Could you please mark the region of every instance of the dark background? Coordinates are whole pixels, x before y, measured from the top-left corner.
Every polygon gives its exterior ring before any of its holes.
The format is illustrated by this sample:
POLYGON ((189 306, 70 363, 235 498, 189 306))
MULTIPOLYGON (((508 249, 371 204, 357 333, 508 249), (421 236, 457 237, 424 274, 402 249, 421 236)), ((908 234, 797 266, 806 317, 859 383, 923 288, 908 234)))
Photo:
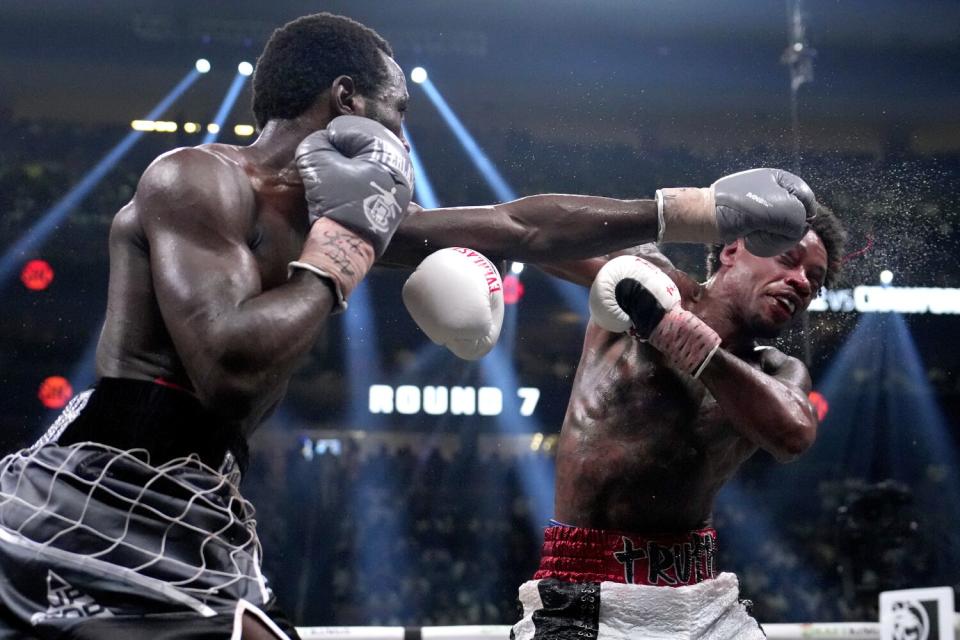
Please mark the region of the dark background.
MULTIPOLYGON (((851 255, 842 287, 876 283, 880 269, 891 269, 897 286, 956 287, 960 158, 960 3, 809 0, 802 5, 815 76, 796 93, 796 118, 791 117, 790 72, 781 59, 790 41, 787 2, 595 1, 225 2, 0 2, 0 247, 8 248, 131 129, 201 56, 210 59, 214 71, 200 79, 162 118, 209 123, 241 60, 254 61, 273 27, 318 9, 344 13, 376 29, 390 41, 403 69, 421 65, 517 194, 563 192, 649 198, 659 186, 704 186, 726 173, 756 166, 780 166, 800 173, 849 226, 851 255)), ((521 275, 525 295, 515 308, 516 334, 490 371, 431 351, 399 302, 404 272, 377 270, 367 281, 373 317, 350 312, 334 320, 293 381, 287 401, 254 439, 255 460, 243 488, 259 508, 267 574, 298 624, 512 623, 514 590, 535 565, 543 504, 549 505, 551 457, 582 340, 583 307, 572 307, 549 277, 531 268, 521 275), (372 416, 365 409, 368 384, 511 386, 506 373, 543 392, 533 417, 484 417, 372 416), (338 440, 340 453, 302 455, 304 438, 338 440), (350 359, 369 347, 375 360, 350 359)), ((811 314, 808 332, 795 327, 776 344, 809 362, 815 385, 831 403, 817 444, 801 461, 782 468, 762 452, 749 462, 717 503, 724 566, 738 572, 762 622, 875 618, 876 593, 884 588, 957 584, 960 579, 960 484, 956 472, 958 400, 956 315, 824 313, 811 314)), ((147 135, 31 256, 50 261, 57 275, 45 292, 30 292, 18 282, 0 283, 0 441, 7 450, 34 440, 54 415, 36 399, 43 378, 62 374, 83 387, 82 364, 104 314, 107 270, 106 241, 111 215, 131 197, 138 175, 157 154, 201 139, 181 132, 147 135)), ((495 197, 419 86, 412 84, 407 128, 442 203, 449 205, 490 203, 495 197)), ((245 88, 219 141, 242 144, 231 125, 252 122, 245 88)), ((703 276, 701 249, 670 248, 677 263, 703 276)))

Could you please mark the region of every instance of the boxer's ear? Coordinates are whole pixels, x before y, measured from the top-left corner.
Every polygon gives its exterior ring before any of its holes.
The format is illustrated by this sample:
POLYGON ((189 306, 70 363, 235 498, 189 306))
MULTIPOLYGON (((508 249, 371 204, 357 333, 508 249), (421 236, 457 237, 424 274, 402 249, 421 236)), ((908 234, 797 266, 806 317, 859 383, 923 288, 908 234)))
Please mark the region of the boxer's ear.
POLYGON ((331 101, 331 110, 333 117, 341 115, 364 115, 363 110, 364 104, 363 99, 357 91, 354 80, 349 75, 341 75, 334 79, 331 85, 330 91, 331 101))
POLYGON ((742 241, 740 238, 724 246, 720 253, 719 257, 722 265, 732 265, 738 256, 739 253, 743 250, 742 241))

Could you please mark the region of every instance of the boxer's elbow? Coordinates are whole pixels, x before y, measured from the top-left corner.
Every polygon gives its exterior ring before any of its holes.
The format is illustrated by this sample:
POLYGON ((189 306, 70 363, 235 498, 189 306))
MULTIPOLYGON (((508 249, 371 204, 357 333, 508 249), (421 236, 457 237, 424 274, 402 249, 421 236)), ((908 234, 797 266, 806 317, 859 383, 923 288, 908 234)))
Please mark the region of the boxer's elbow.
POLYGON ((779 436, 776 443, 768 449, 779 463, 787 463, 796 460, 813 445, 816 435, 816 418, 810 418, 806 416, 797 416, 779 429, 779 436))
POLYGON ((495 210, 500 214, 499 225, 511 250, 506 252, 527 261, 545 260, 556 257, 555 253, 565 237, 569 240, 571 233, 566 227, 566 222, 571 213, 572 205, 552 195, 534 195, 496 206, 495 210))
POLYGON ((551 241, 538 225, 520 216, 508 214, 502 218, 501 229, 505 231, 505 242, 500 253, 527 261, 534 261, 549 255, 552 248, 551 241))

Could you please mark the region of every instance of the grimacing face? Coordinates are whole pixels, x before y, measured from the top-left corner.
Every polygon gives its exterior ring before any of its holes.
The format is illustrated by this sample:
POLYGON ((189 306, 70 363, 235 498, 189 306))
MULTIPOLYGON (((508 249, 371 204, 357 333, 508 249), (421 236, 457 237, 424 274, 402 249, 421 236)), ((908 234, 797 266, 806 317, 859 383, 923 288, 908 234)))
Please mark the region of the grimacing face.
POLYGON ((816 233, 811 230, 792 248, 776 256, 765 258, 755 256, 746 251, 741 240, 730 261, 730 271, 727 276, 735 278, 738 306, 749 330, 758 337, 771 338, 778 336, 795 317, 807 308, 822 286, 827 270, 827 254, 824 244, 816 233))

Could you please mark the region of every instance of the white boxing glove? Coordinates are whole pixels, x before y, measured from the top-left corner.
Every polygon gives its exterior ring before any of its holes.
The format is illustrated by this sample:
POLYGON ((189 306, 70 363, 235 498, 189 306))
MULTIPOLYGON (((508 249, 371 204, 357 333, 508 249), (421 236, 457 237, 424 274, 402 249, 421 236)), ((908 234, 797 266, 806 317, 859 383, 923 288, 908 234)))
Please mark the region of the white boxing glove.
POLYGON ((445 346, 458 357, 468 360, 476 360, 488 353, 495 345, 499 337, 504 315, 503 286, 499 273, 491 262, 481 254, 471 249, 458 247, 439 250, 427 257, 407 280, 402 291, 403 302, 414 321, 434 343, 445 346))
POLYGON ((630 331, 633 336, 646 341, 663 355, 671 366, 696 378, 702 373, 720 346, 721 340, 718 334, 698 317, 682 307, 681 296, 675 283, 666 273, 645 259, 634 256, 620 256, 608 262, 597 275, 590 291, 590 307, 592 320, 603 329, 616 333, 630 331))
MULTIPOLYGON (((654 326, 663 314, 681 302, 681 297, 674 281, 660 269, 645 259, 636 256, 624 255, 608 261, 597 275, 590 290, 589 305, 592 320, 603 329, 615 333, 627 332, 634 324, 628 312, 619 304, 616 294, 616 286, 625 279, 635 280, 651 294, 653 306, 659 306, 661 310, 659 316, 651 312, 654 326)), ((646 338, 650 331, 642 331, 642 337, 646 338)))

